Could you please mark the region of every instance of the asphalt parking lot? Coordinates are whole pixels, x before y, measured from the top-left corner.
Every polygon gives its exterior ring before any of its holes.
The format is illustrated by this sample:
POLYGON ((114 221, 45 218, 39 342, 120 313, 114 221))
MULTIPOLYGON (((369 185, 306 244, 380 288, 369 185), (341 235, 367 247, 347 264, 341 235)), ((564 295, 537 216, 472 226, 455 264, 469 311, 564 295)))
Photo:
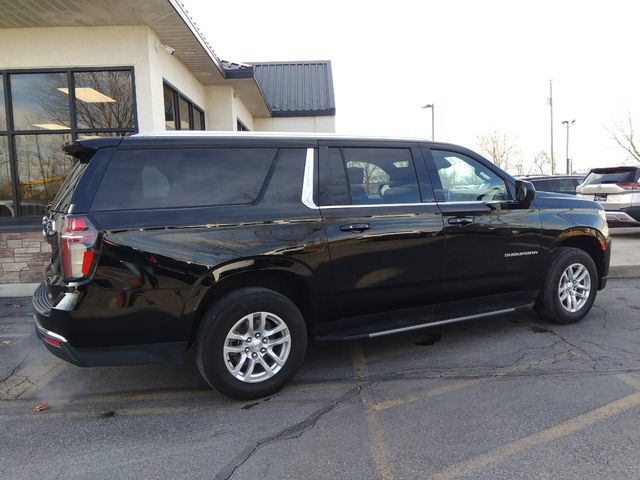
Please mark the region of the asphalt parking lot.
POLYGON ((176 365, 81 369, 56 360, 35 340, 27 298, 0 298, 0 475, 6 479, 89 478, 207 478, 220 479, 279 478, 438 479, 557 478, 640 479, 640 316, 640 279, 616 279, 600 294, 591 313, 580 324, 565 326, 549 324, 532 314, 510 315, 351 344, 312 345, 303 370, 283 392, 260 401, 233 402, 208 389, 192 364, 176 365), (49 408, 38 413, 33 407, 44 402, 49 408))

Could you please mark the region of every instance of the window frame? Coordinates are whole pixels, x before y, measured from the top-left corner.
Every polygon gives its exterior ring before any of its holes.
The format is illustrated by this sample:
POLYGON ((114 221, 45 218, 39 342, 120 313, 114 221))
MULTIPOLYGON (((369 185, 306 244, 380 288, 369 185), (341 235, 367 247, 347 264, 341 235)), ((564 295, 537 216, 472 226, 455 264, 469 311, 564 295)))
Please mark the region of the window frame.
MULTIPOLYGON (((163 79, 163 104, 165 88, 169 90, 173 96, 174 114, 175 130, 165 130, 167 131, 177 131, 181 130, 188 131, 206 131, 205 116, 205 110, 165 79, 163 79), (181 121, 180 102, 181 100, 187 103, 188 113, 189 118, 188 119, 189 129, 181 129, 181 121), (199 115, 202 129, 195 129, 195 117, 196 113, 199 115)), ((164 121, 166 122, 166 117, 164 121)))
MULTIPOLYGON (((319 141, 318 157, 317 178, 314 182, 314 201, 317 208, 322 209, 400 207, 411 207, 436 204, 433 186, 430 175, 426 168, 426 159, 419 143, 413 142, 374 140, 365 142, 356 140, 347 140, 343 141, 319 141), (342 154, 342 148, 401 149, 409 150, 411 156, 421 202, 400 203, 350 204, 339 204, 322 205, 320 196, 321 190, 328 177, 330 148, 340 148, 346 175, 346 163, 342 154)), ((350 186, 347 182, 349 196, 351 197, 350 186)))
POLYGON ((447 145, 433 145, 429 147, 423 145, 422 149, 432 183, 436 202, 446 204, 493 204, 514 202, 515 196, 515 179, 507 173, 488 160, 480 156, 469 150, 454 147, 447 145), (480 200, 448 201, 439 197, 438 192, 443 192, 443 187, 433 158, 432 151, 446 152, 467 157, 477 162, 500 178, 504 182, 508 199, 506 200, 496 200, 490 201, 480 200))
POLYGON ((16 216, 0 218, 0 231, 12 231, 21 226, 30 229, 39 224, 42 218, 38 215, 21 216, 20 207, 18 177, 18 162, 15 136, 64 134, 69 135, 72 142, 77 140, 81 135, 106 133, 133 134, 139 131, 135 74, 134 65, 123 65, 121 66, 87 67, 45 68, 11 69, 0 69, 0 74, 4 92, 4 99, 0 99, 4 103, 6 115, 6 130, 0 131, 0 136, 6 137, 9 156, 11 182, 12 204, 16 216), (78 118, 76 114, 75 73, 90 72, 129 72, 131 83, 133 123, 132 127, 122 128, 100 128, 94 129, 78 128, 78 118), (30 129, 18 130, 14 128, 14 116, 10 77, 15 74, 47 74, 50 73, 61 73, 66 74, 68 93, 70 128, 58 130, 30 129))

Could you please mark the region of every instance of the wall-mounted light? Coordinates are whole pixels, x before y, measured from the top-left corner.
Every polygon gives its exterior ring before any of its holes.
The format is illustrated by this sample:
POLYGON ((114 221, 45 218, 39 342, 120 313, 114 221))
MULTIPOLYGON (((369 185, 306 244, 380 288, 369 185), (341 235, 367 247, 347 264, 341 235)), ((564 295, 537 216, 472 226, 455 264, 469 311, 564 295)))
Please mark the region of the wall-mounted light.
POLYGON ((158 51, 161 49, 165 50, 167 52, 172 56, 175 52, 175 48, 172 47, 166 44, 162 43, 156 41, 154 44, 155 50, 158 51))

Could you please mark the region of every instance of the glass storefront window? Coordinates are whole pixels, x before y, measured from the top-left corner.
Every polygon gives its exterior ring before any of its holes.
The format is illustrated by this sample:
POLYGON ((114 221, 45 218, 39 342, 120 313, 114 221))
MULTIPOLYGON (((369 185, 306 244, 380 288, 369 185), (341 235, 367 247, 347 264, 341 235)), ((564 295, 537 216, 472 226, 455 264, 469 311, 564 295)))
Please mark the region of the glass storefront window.
POLYGON ((182 97, 180 97, 179 100, 180 128, 182 130, 190 130, 190 114, 189 116, 190 104, 182 97))
POLYGON ((204 111, 177 91, 168 84, 164 82, 163 89, 165 112, 165 128, 169 131, 178 129, 181 130, 204 130, 204 111))
POLYGON ((164 98, 165 114, 165 126, 166 130, 176 130, 175 101, 175 96, 174 92, 168 85, 164 84, 163 89, 164 98))
POLYGON ((204 130, 204 113, 198 109, 199 108, 194 107, 193 112, 194 126, 194 130, 204 130))
POLYGON ((6 131, 6 112, 5 108, 4 87, 4 76, 0 73, 0 131, 6 131))
POLYGON ((74 72, 75 104, 78 129, 130 128, 134 126, 133 98, 132 89, 132 76, 130 71, 93 71, 89 72, 74 72))
POLYGON ((47 205, 54 197, 73 165, 73 159, 63 152, 63 146, 71 141, 70 134, 57 135, 15 135, 15 143, 17 160, 18 184, 20 209, 21 216, 39 215, 43 214, 47 205))
POLYGON ((125 136, 137 132, 137 121, 135 105, 134 70, 125 66, 98 70, 83 68, 54 69, 38 72, 28 72, 17 70, 0 70, 0 227, 4 225, 39 223, 38 217, 42 215, 71 170, 74 160, 63 152, 63 147, 76 139, 112 136, 125 136), (7 103, 11 106, 11 110, 6 110, 7 103), (31 217, 23 219, 12 217, 31 217))
POLYGON ((14 130, 70 130, 69 93, 66 73, 39 73, 31 74, 15 73, 10 75, 11 94, 13 113, 14 130))
POLYGON ((12 184, 10 170, 10 162, 8 148, 8 140, 6 136, 0 136, 0 217, 11 217, 15 216, 13 207, 12 184))

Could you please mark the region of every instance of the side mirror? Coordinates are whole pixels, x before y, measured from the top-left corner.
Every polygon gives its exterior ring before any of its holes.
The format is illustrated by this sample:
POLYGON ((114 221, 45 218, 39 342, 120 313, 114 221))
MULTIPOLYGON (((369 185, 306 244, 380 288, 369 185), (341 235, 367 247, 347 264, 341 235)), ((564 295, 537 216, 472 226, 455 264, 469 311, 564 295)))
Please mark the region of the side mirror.
POLYGON ((535 189, 534 185, 530 182, 522 180, 516 180, 515 185, 516 196, 516 200, 519 204, 525 208, 529 207, 533 201, 535 197, 535 189))

